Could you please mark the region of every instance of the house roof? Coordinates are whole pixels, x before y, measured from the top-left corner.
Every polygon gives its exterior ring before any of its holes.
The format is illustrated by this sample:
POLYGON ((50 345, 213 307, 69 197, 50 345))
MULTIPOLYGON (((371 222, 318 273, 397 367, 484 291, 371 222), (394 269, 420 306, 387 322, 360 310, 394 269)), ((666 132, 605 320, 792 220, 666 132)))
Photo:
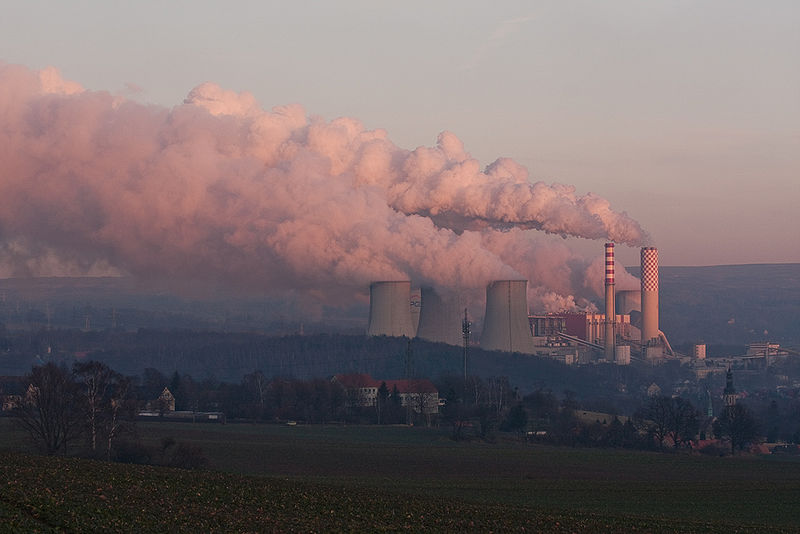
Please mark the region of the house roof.
POLYGON ((373 378, 367 374, 338 374, 332 378, 346 388, 364 388, 371 387, 378 388, 384 381, 390 393, 396 387, 399 393, 438 393, 437 389, 431 381, 427 379, 421 379, 379 380, 373 378))

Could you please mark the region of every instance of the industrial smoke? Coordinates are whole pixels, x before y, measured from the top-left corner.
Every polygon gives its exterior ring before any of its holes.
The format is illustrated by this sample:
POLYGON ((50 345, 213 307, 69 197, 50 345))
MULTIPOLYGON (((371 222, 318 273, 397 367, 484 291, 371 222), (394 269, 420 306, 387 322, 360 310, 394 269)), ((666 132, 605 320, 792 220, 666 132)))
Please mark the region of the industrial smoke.
POLYGON ((527 169, 503 157, 482 169, 452 132, 440 133, 436 146, 405 150, 394 145, 383 130, 368 130, 352 117, 325 121, 295 105, 263 110, 251 94, 230 92, 208 82, 193 89, 182 104, 169 108, 141 104, 106 92, 88 90, 63 78, 52 68, 38 72, 0 62, 0 150, 3 174, 0 183, 0 276, 64 274, 128 274, 143 280, 189 280, 198 284, 293 296, 320 303, 337 304, 372 280, 408 280, 436 286, 482 288, 489 280, 525 278, 534 281, 530 299, 543 305, 565 307, 593 294, 580 284, 590 264, 542 233, 641 244, 647 239, 640 225, 595 194, 578 195, 572 186, 529 181, 527 169))

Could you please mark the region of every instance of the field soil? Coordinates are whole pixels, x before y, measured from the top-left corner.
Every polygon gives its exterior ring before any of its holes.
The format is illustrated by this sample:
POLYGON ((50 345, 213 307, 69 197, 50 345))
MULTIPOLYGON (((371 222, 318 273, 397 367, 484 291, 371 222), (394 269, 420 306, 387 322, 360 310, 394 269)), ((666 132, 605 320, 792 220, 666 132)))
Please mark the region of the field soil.
POLYGON ((453 442, 446 430, 401 427, 305 426, 229 424, 151 423, 138 425, 139 442, 156 454, 165 437, 201 448, 212 471, 190 471, 148 466, 133 466, 70 458, 43 458, 12 452, 26 446, 22 436, 1 420, 0 467, 0 518, 0 531, 80 531, 105 530, 128 531, 395 531, 400 530, 465 531, 768 532, 796 531, 800 522, 800 462, 756 457, 710 457, 697 455, 551 447, 527 444, 514 436, 498 434, 495 442, 453 442))

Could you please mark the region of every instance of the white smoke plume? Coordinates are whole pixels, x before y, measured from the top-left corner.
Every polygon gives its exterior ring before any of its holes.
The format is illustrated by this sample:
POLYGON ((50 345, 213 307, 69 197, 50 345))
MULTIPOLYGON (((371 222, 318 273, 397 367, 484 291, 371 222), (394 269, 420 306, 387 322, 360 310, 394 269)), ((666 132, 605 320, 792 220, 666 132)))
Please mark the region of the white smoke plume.
POLYGON ((329 304, 363 290, 372 279, 405 279, 441 287, 481 288, 492 279, 528 277, 536 300, 570 306, 593 291, 583 282, 588 263, 540 232, 638 245, 647 239, 642 228, 625 214, 613 211, 607 201, 593 194, 578 196, 571 186, 529 182, 527 170, 509 159, 499 159, 483 170, 452 133, 441 133, 436 146, 406 150, 393 145, 383 130, 366 130, 356 119, 340 118, 329 122, 306 114, 300 106, 282 106, 265 112, 250 93, 238 94, 207 83, 194 88, 183 103, 170 108, 145 105, 103 92, 88 91, 49 68, 39 72, 0 62, 0 272, 7 276, 52 274, 60 264, 69 274, 107 272, 132 275, 142 280, 188 281, 195 284, 269 293, 293 292, 329 304))

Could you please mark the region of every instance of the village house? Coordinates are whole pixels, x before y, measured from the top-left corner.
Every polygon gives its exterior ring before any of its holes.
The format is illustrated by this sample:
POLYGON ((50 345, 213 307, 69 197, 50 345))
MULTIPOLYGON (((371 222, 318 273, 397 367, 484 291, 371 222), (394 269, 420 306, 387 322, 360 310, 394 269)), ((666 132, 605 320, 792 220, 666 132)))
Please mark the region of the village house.
POLYGON ((346 390, 348 405, 356 407, 365 407, 376 406, 380 388, 382 383, 386 384, 387 391, 391 394, 396 387, 402 406, 410 406, 415 413, 432 414, 438 413, 439 405, 438 390, 429 379, 376 380, 367 374, 338 374, 333 377, 332 381, 339 384, 346 390))
POLYGON ((175 398, 166 386, 159 396, 155 399, 147 403, 146 409, 149 411, 162 412, 160 413, 169 412, 175 412, 175 398))

